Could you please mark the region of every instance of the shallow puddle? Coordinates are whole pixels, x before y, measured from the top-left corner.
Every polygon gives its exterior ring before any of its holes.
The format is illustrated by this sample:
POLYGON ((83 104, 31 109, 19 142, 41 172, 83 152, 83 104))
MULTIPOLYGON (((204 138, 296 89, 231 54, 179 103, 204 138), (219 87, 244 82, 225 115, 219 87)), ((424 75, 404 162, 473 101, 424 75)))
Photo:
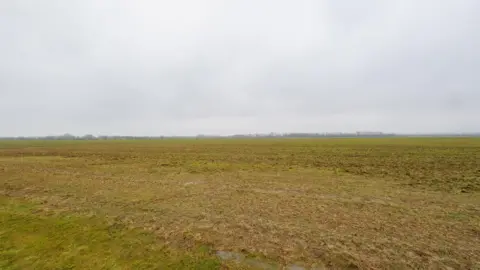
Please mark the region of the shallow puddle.
POLYGON ((274 270, 278 269, 295 270, 308 270, 305 267, 294 264, 283 267, 280 264, 266 261, 261 259, 255 258, 250 258, 243 254, 239 252, 225 251, 217 251, 216 254, 221 260, 230 261, 234 261, 242 265, 249 266, 257 269, 274 270))

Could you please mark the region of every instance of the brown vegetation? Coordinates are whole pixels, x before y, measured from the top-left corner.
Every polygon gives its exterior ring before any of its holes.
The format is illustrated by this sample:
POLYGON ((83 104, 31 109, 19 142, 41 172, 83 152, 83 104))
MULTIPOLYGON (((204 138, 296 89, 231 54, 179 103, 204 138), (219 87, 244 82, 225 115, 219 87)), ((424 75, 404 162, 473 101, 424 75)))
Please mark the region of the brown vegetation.
POLYGON ((480 140, 469 138, 445 139, 389 139, 274 139, 243 140, 225 139, 144 141, 102 141, 0 142, 0 193, 11 198, 22 198, 39 204, 48 211, 106 218, 113 224, 155 232, 166 245, 187 250, 202 244, 216 250, 241 252, 285 264, 295 263, 309 267, 377 269, 382 268, 436 268, 471 269, 480 267, 480 140))

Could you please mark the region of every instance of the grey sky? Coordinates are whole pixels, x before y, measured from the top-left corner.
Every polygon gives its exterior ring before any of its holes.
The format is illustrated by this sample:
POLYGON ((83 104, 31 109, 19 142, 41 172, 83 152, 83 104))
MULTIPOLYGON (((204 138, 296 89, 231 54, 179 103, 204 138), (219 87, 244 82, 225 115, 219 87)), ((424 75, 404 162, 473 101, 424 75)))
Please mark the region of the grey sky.
POLYGON ((374 130, 390 132, 480 132, 480 0, 404 0, 400 1, 312 0, 182 0, 176 1, 82 0, 4 1, 0 3, 0 135, 40 135, 70 133, 80 135, 86 133, 112 135, 224 134, 258 132, 308 132, 374 130))

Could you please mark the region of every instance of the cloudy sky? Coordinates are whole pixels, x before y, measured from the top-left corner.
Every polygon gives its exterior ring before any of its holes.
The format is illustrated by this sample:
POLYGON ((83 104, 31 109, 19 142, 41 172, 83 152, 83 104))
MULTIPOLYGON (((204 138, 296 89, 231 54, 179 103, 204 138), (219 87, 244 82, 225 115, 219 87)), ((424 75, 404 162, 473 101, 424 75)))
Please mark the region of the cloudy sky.
POLYGON ((136 135, 225 134, 259 132, 310 132, 372 130, 391 132, 480 132, 480 0, 403 0, 399 1, 369 0, 181 0, 175 1, 149 0, 44 0, 0 1, 0 136, 62 134, 68 132, 75 134, 136 135))

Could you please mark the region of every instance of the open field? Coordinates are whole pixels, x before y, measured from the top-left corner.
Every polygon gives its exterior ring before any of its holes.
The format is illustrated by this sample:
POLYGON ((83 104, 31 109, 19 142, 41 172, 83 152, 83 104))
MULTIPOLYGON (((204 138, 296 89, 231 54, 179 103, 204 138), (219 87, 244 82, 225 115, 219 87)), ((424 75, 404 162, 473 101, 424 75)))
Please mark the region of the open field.
POLYGON ((276 268, 290 265, 334 269, 406 269, 480 269, 480 138, 367 138, 361 139, 223 139, 136 141, 0 141, 0 269, 35 269, 61 267, 120 269, 183 268, 197 269, 234 268, 276 268), (237 258, 239 263, 218 258, 217 251, 222 254, 237 258), (85 259, 92 263, 84 266, 85 259))

